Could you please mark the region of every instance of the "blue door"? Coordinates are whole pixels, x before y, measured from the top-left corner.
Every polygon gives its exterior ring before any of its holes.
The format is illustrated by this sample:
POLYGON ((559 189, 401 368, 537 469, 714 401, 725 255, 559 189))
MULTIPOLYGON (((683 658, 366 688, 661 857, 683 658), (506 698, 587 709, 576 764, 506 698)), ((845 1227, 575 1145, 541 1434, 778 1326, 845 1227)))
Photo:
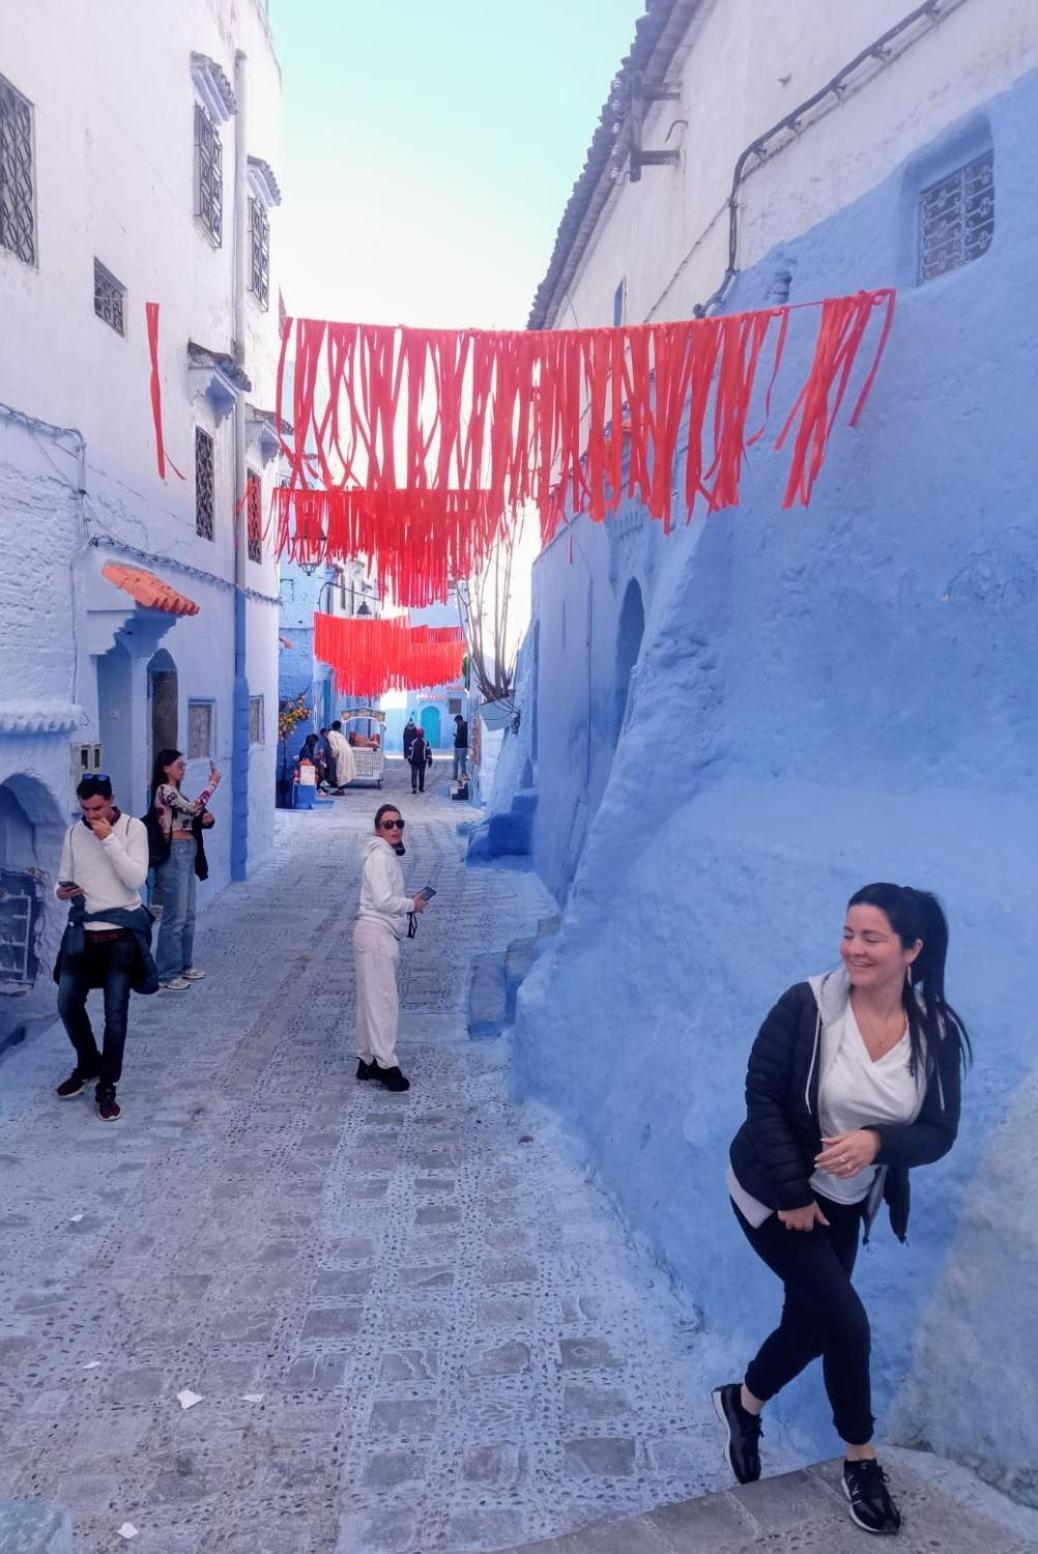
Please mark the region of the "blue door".
POLYGON ((440 727, 441 721, 439 709, 433 705, 428 705, 421 711, 421 724, 431 748, 436 749, 440 748, 440 727))

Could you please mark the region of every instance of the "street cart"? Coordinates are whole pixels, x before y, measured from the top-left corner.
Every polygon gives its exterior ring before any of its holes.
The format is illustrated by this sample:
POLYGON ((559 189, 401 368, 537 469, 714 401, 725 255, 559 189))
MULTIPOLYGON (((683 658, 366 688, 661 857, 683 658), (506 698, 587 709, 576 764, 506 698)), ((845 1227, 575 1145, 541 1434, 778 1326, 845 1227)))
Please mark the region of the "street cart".
POLYGON ((371 708, 361 708, 341 713, 342 730, 351 747, 356 765, 356 776, 349 786, 367 784, 382 787, 384 772, 385 713, 371 708))

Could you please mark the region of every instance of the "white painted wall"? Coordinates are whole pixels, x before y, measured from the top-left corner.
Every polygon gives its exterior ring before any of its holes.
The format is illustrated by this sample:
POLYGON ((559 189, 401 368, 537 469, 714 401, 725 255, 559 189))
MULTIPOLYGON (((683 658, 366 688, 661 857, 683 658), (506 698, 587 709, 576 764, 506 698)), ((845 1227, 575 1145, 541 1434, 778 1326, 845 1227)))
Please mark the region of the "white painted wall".
MULTIPOLYGON (((612 324, 614 295, 620 280, 627 280, 627 322, 685 318, 719 286, 727 260, 727 206, 736 159, 750 142, 818 90, 860 51, 916 7, 910 0, 703 0, 667 80, 681 89, 681 101, 656 103, 647 115, 642 142, 646 148, 682 147, 680 167, 647 167, 636 184, 621 176, 567 295, 557 303, 549 323, 556 328, 612 324)), ((932 30, 750 175, 740 193, 739 269, 749 268, 773 248, 874 188, 906 155, 1038 64, 1038 7, 1033 0, 966 0, 932 30)))

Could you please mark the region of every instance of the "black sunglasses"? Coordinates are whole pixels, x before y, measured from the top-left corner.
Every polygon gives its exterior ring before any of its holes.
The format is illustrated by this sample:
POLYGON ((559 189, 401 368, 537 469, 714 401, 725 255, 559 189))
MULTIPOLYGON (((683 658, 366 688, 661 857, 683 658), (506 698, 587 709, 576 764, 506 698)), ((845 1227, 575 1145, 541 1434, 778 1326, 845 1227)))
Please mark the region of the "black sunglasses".
POLYGON ((109 774, 102 772, 92 772, 83 775, 79 783, 84 786, 100 786, 111 781, 109 774))
POLYGON ((383 820, 380 824, 383 829, 398 829, 403 830, 406 823, 402 818, 395 820, 383 820))

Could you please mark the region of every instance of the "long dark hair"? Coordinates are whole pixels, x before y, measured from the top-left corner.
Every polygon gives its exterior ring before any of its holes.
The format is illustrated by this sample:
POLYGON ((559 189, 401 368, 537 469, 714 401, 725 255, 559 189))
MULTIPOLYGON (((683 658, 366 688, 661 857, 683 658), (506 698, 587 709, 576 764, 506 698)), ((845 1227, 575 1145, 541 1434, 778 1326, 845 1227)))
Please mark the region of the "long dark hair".
POLYGON ((182 752, 176 749, 166 748, 157 752, 153 765, 150 788, 150 804, 154 803, 157 791, 160 786, 170 781, 164 769, 182 757, 182 752))
POLYGON ((901 992, 909 1030, 913 1074, 923 1062, 928 1073, 936 1063, 936 1054, 941 1040, 955 1040, 964 1070, 972 1059, 972 1048, 965 1024, 945 997, 945 969, 949 940, 947 919, 939 901, 933 893, 882 881, 862 887, 849 899, 848 908, 865 904, 882 910, 905 950, 912 948, 918 940, 923 944, 901 992))

